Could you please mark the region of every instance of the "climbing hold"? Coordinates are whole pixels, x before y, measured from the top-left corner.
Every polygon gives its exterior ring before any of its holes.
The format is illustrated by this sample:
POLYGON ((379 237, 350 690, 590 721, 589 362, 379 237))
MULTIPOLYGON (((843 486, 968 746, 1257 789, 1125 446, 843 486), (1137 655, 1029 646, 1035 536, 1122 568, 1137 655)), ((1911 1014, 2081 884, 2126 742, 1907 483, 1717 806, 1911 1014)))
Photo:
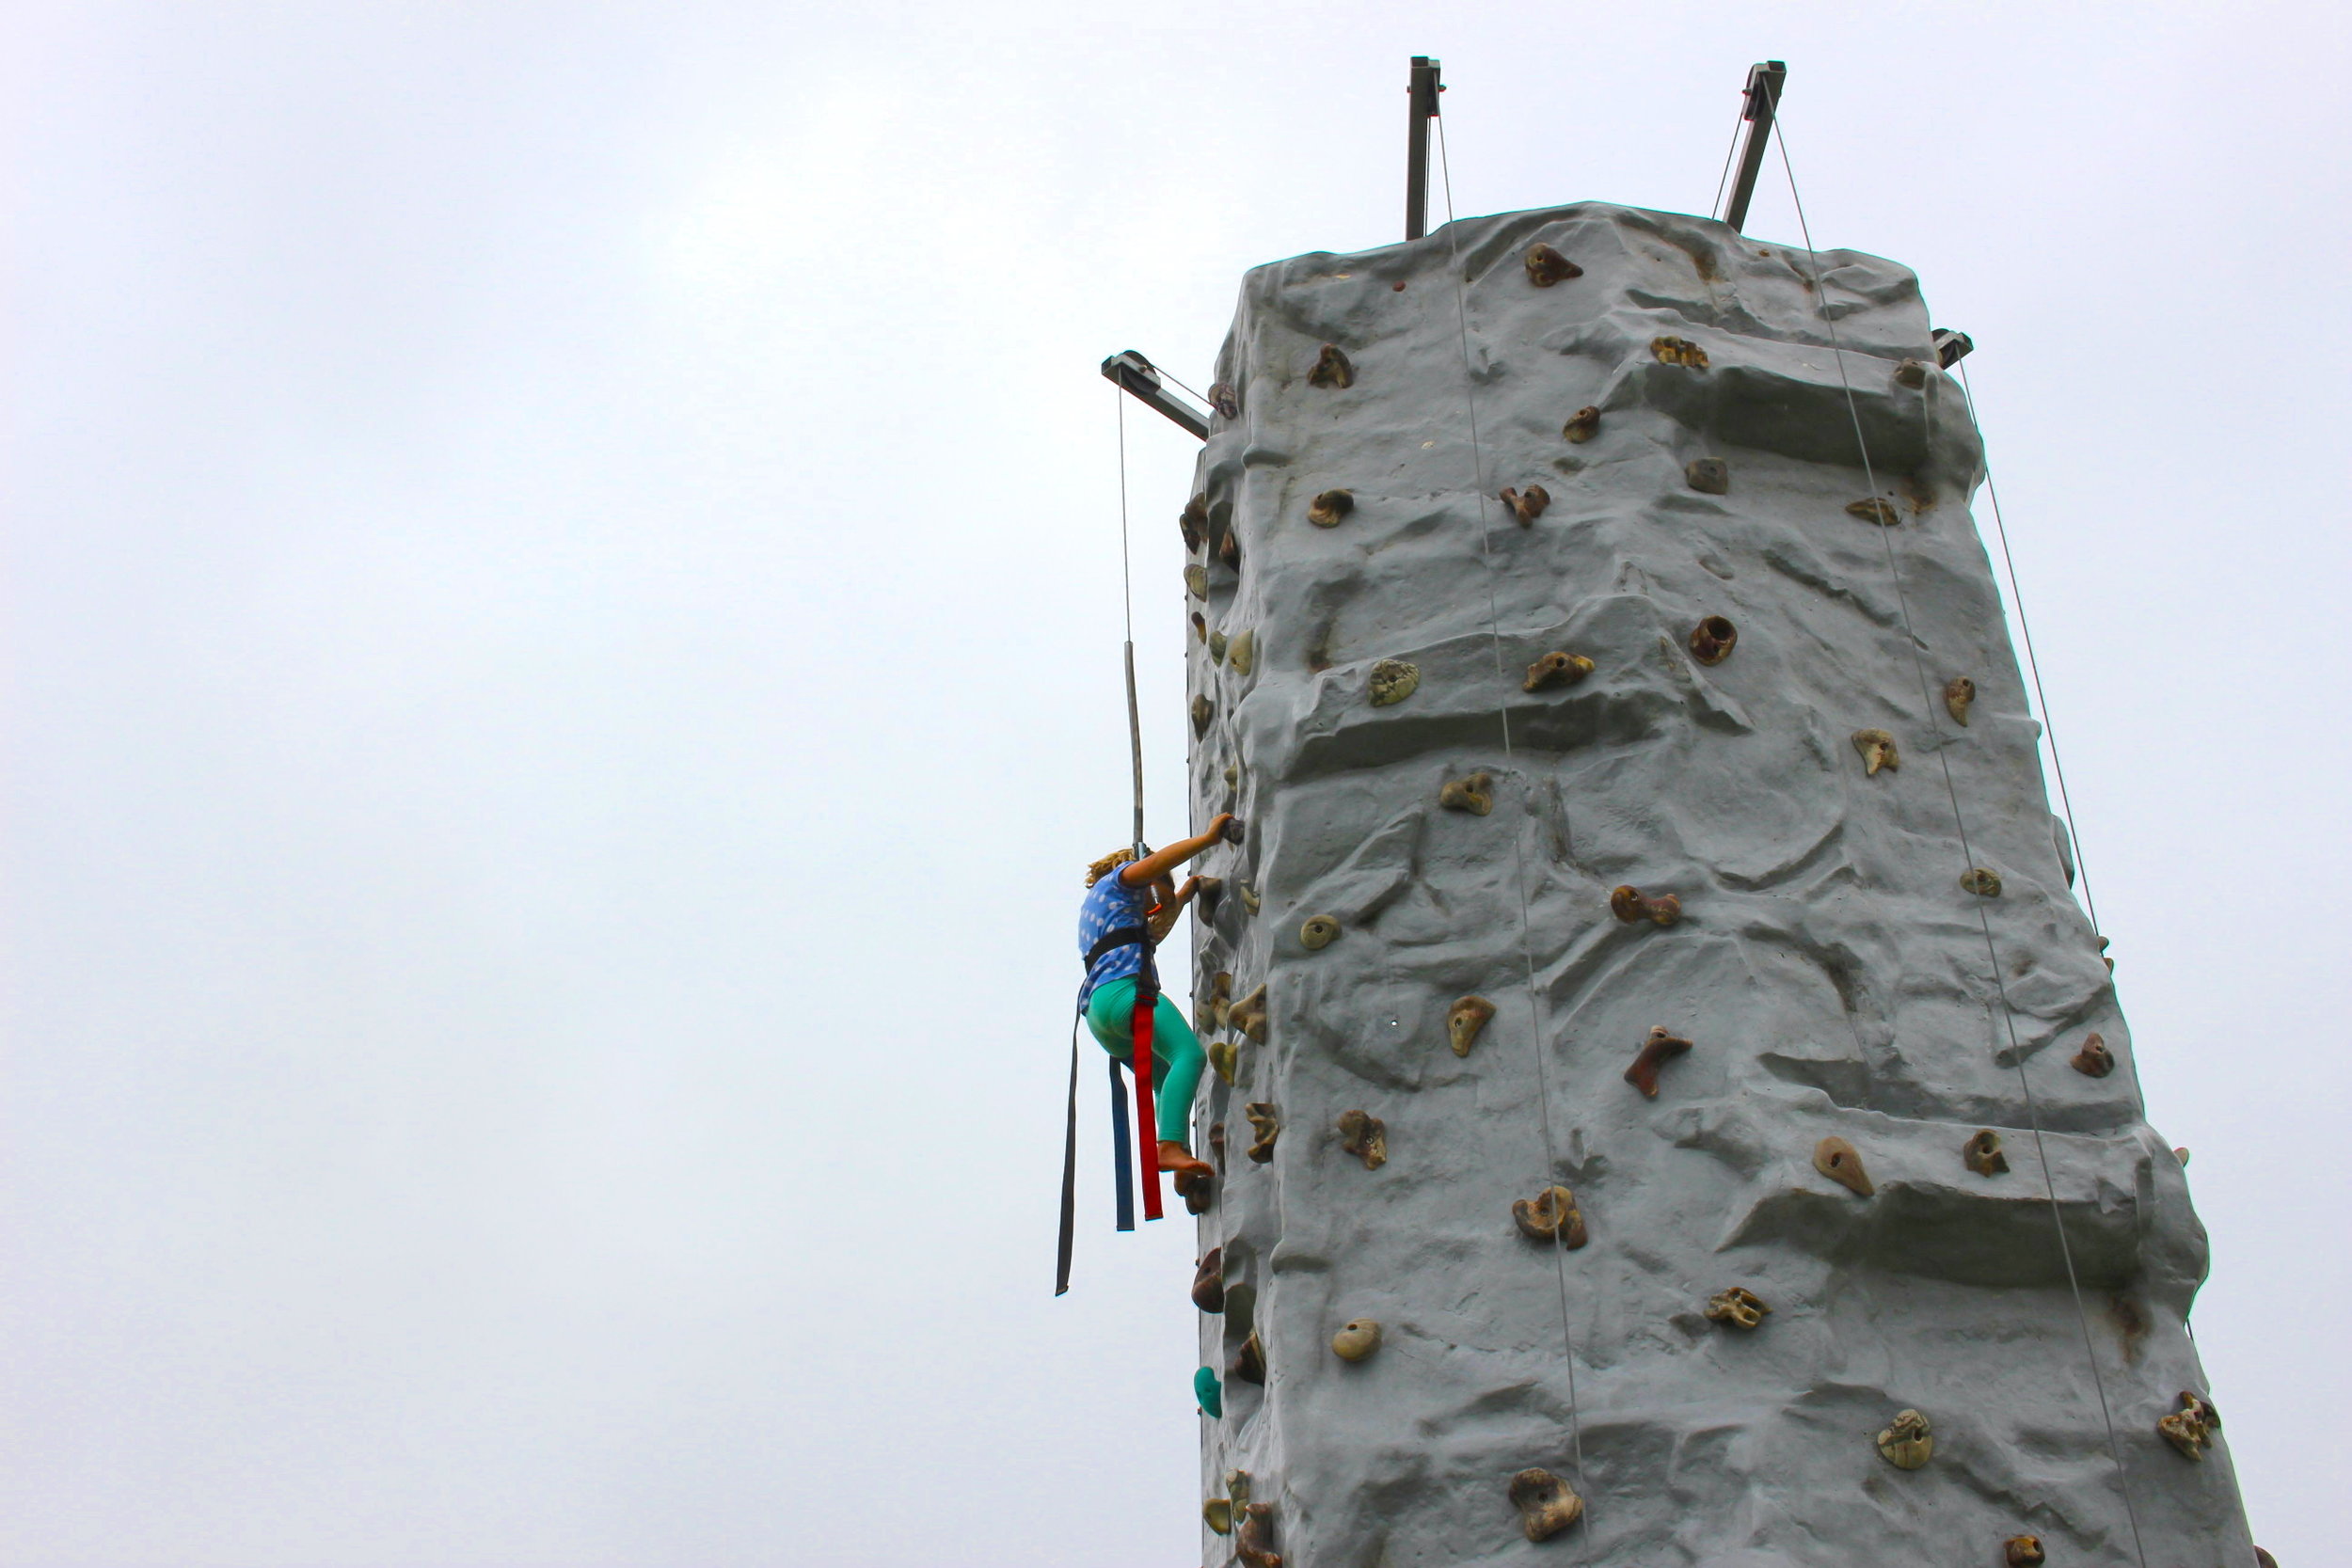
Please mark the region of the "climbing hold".
POLYGON ((1227 1161, 1227 1144, 1225 1123, 1217 1122, 1211 1125, 1208 1137, 1213 1165, 1219 1177, 1225 1175, 1227 1161))
POLYGON ((1382 1326, 1376 1320, 1358 1319, 1345 1323, 1334 1336, 1330 1343, 1332 1351, 1343 1360, 1353 1363, 1364 1361, 1379 1348, 1382 1337, 1382 1326))
POLYGON ((2257 1568, 2279 1568, 2275 1557, 2264 1548, 2256 1545, 2255 1549, 2257 1568))
POLYGON ((1587 405, 1578 410, 1564 423, 1563 436, 1569 443, 1580 444, 1586 443, 1599 432, 1602 412, 1596 405, 1587 405))
POLYGON ((1673 336, 1662 336, 1653 340, 1650 348, 1658 362, 1690 368, 1707 368, 1709 362, 1707 353, 1698 345, 1681 338, 1673 336))
MULTIPOLYGON (((1211 636, 1202 614, 1197 610, 1190 613, 1189 620, 1198 641, 1207 642, 1211 641, 1211 636)), ((1216 657, 1214 649, 1212 657, 1216 657)))
POLYGON ((1852 733, 1851 742, 1866 763, 1866 776, 1874 776, 1882 769, 1894 770, 1899 768, 1900 760, 1894 737, 1883 729, 1867 728, 1852 733))
POLYGON ((1760 1325, 1763 1316, 1772 1309, 1745 1287, 1732 1287, 1710 1297, 1703 1314, 1708 1319, 1746 1329, 1753 1329, 1760 1325))
POLYGON ((1875 1188, 1864 1166, 1857 1150, 1847 1141, 1835 1135, 1820 1139, 1812 1156, 1816 1170, 1865 1198, 1873 1196, 1875 1188))
POLYGON ((1869 498, 1850 503, 1844 510, 1849 515, 1884 527, 1898 526, 1901 519, 1892 503, 1878 498, 1869 498))
POLYGON ((1237 1351, 1229 1368, 1231 1375, 1263 1386, 1265 1381, 1265 1364, 1263 1343, 1257 1331, 1253 1328, 1237 1351))
POLYGON ((1244 883, 1239 885, 1239 894, 1246 910, 1253 915, 1259 911, 1261 905, 1259 893, 1249 884, 1244 883))
POLYGON ((2182 1408, 2158 1419, 2157 1430, 2177 1450, 2189 1460, 2201 1462, 2221 1424, 2217 1411, 2209 1401, 2190 1391, 2183 1390, 2178 1397, 2182 1408))
MULTIPOLYGON (((1194 1390, 1197 1402, 1203 1413, 1211 1418, 1222 1418, 1221 1384, 1211 1368, 1201 1366, 1194 1374, 1194 1390)), ((1204 1516, 1214 1529, 1219 1528, 1204 1504, 1204 1516)), ((1212 1499, 1211 1502, 1220 1502, 1224 1499, 1212 1499)))
POLYGON ((1188 552, 1199 550, 1206 535, 1208 516, 1206 497, 1205 493, 1193 496, 1180 514, 1180 531, 1188 552))
POLYGON ((1737 627, 1726 618, 1717 614, 1702 619, 1690 634, 1687 643, 1694 658, 1703 665, 1711 666, 1719 664, 1728 657, 1735 648, 1738 637, 1737 627))
POLYGON ((1523 1530, 1528 1540, 1539 1544, 1573 1525, 1581 1515, 1584 1505, 1566 1481, 1540 1467, 1522 1470, 1513 1477, 1508 1486, 1508 1497, 1520 1513, 1523 1530))
POLYGON ((1585 657, 1556 651, 1544 656, 1530 665, 1523 682, 1523 690, 1530 692, 1575 686, 1590 675, 1596 667, 1593 660, 1585 657))
POLYGON ((1338 1120, 1338 1130, 1342 1135, 1343 1151, 1360 1159, 1367 1170, 1375 1170, 1386 1163, 1385 1121, 1360 1110, 1351 1110, 1342 1114, 1338 1120))
POLYGON ((2177 1147, 2172 1151, 2177 1161, 2182 1167, 2186 1168, 2190 1163, 2190 1150, 2185 1147, 2177 1147))
POLYGON ((1219 561, 1230 568, 1239 570, 1241 557, 1238 533, 1229 528, 1218 541, 1216 553, 1219 561))
POLYGON ((1213 1071, 1219 1080, 1229 1085, 1235 1083, 1238 1069, 1238 1042, 1228 1038, 1212 1041, 1206 1049, 1206 1055, 1213 1071))
POLYGON ((1210 632, 1207 637, 1207 646, 1209 655, 1213 662, 1222 664, 1229 649, 1229 642, 1225 633, 1220 630, 1210 632))
POLYGON ((1237 1520, 1237 1532, 1234 1538, 1237 1557, 1244 1568, 1283 1568, 1283 1558, 1274 1547, 1274 1528, 1272 1519, 1272 1504, 1253 1503, 1248 1505, 1246 1513, 1237 1520))
POLYGON ((1623 1074, 1625 1081, 1634 1085, 1646 1097, 1655 1099, 1658 1092, 1658 1074, 1664 1063, 1690 1051, 1692 1042, 1674 1035, 1661 1024, 1652 1028, 1633 1062, 1623 1074))
POLYGON ((1214 718, 1214 705, 1206 694, 1195 695, 1190 709, 1192 722, 1197 736, 1204 736, 1214 718))
POLYGON ((1439 794, 1439 803, 1443 808, 1485 816, 1490 814, 1493 804, 1491 775, 1480 770, 1462 779, 1448 782, 1442 785, 1439 794))
POLYGON ((1223 1312, 1225 1298, 1222 1247, 1212 1247, 1198 1262, 1195 1280, 1191 1288, 1190 1297, 1194 1305, 1203 1313, 1216 1314, 1223 1312))
POLYGON ((1925 1465, 1932 1456, 1933 1441, 1928 1418, 1915 1408, 1898 1412, 1890 1424, 1877 1435, 1877 1445, 1880 1452, 1889 1463, 1903 1470, 1916 1470, 1925 1465))
POLYGON ((1374 663, 1369 675, 1369 687, 1372 705, 1375 706, 1392 705, 1411 695, 1418 686, 1420 675, 1417 666, 1409 662, 1385 657, 1374 663))
POLYGON ((1327 945, 1341 934, 1342 927, 1336 919, 1327 915, 1314 915, 1303 922, 1298 937, 1302 945, 1311 951, 1319 950, 1327 945))
POLYGON ((1254 1042, 1264 1043, 1267 1023, 1266 1009, 1266 987, 1262 983, 1253 992, 1230 1007, 1228 1015, 1230 1026, 1239 1030, 1254 1042))
POLYGON ((1524 492, 1508 486, 1501 491, 1499 497, 1522 527, 1530 526, 1549 505, 1549 498, 1548 491, 1539 484, 1530 484, 1524 492))
POLYGON ((1681 907, 1677 896, 1670 894, 1653 899, 1643 895, 1639 889, 1629 884, 1613 889, 1610 900, 1612 911, 1620 922, 1631 924, 1646 919, 1661 927, 1673 927, 1681 919, 1681 907))
POLYGON ((1221 1479, 1222 1486, 1231 1500, 1235 1518, 1239 1517, 1246 1512, 1253 1491, 1252 1479, 1249 1472, 1237 1468, 1225 1471, 1221 1479))
POLYGON ((1209 402, 1219 417, 1230 420, 1237 418, 1240 411, 1237 391, 1232 383, 1224 382, 1216 382, 1209 390, 1209 402))
POLYGON ((1947 708, 1956 722, 1964 727, 1969 723, 1968 712, 1976 698, 1977 689, 1973 680, 1965 676, 1956 676, 1946 685, 1944 695, 1947 708))
POLYGON ((1209 1178, 1196 1174, 1188 1177, 1179 1175, 1175 1179, 1177 1192, 1184 1200, 1187 1213, 1197 1216, 1206 1214, 1212 1203, 1212 1189, 1209 1178))
POLYGON ((2007 1568, 2039 1568, 2045 1560, 2045 1551, 2038 1538, 2032 1535, 2020 1535, 2008 1539, 2004 1544, 2004 1559, 2007 1568))
POLYGON ((1200 1009, 1213 1026, 1226 1027, 1231 1005, 1232 974, 1222 971, 1213 974, 1200 1003, 1200 1009))
POLYGON ((1450 1046, 1458 1057, 1467 1057, 1477 1037, 1497 1011, 1494 1005, 1480 996, 1469 995, 1458 999, 1448 1011, 1446 1024, 1450 1046))
POLYGON ((1188 592, 1193 597, 1206 599, 1208 593, 1208 578, 1205 567, 1195 562, 1184 567, 1183 576, 1188 592))
POLYGON ((1347 356, 1336 345, 1326 343, 1322 347, 1317 362, 1309 374, 1308 381, 1311 386, 1344 388, 1352 387, 1354 376, 1353 366, 1347 356))
POLYGON ((1728 467, 1724 460, 1710 457, 1695 459, 1686 464, 1686 481, 1692 490, 1701 493, 1721 496, 1728 493, 1728 467))
POLYGON ((1247 676, 1251 673, 1254 662, 1254 632, 1246 630, 1231 638, 1228 644, 1228 663, 1236 675, 1247 676))
POLYGON ((1982 897, 1999 897, 2003 890, 2002 880, 1996 873, 1987 868, 1976 867, 1963 874, 1959 882, 1963 890, 1982 897))
POLYGON ((1524 263, 1529 280, 1536 287, 1548 288, 1559 282, 1582 276, 1583 269, 1549 245, 1537 244, 1525 253, 1524 263))
POLYGON ((1911 388, 1918 388, 1925 386, 1927 377, 1927 367, 1924 361, 1912 358, 1905 358, 1899 361, 1894 372, 1894 380, 1900 386, 1911 388))
POLYGON ((1589 1239, 1585 1223, 1570 1189, 1554 1184, 1544 1189, 1534 1198, 1515 1200, 1510 1208, 1514 1223, 1523 1235, 1539 1242, 1557 1242, 1571 1250, 1584 1246, 1589 1239))
POLYGON ((1312 498, 1308 508, 1308 519, 1316 526, 1327 529, 1337 527, 1355 508, 1355 500, 1351 489, 1334 488, 1319 493, 1312 498))
POLYGON ((1250 1102, 1245 1105, 1245 1114, 1257 1136, 1246 1153, 1253 1163, 1265 1164, 1272 1160, 1276 1142, 1282 1128, 1278 1105, 1268 1102, 1250 1102))
POLYGON ((2100 1034, 2094 1032, 2088 1036, 2080 1049, 2070 1060, 2070 1064, 2076 1071, 2094 1078, 2103 1078, 2114 1071, 2115 1058, 2100 1034))
POLYGON ((1963 1163, 1970 1171, 1988 1177, 2008 1173, 2010 1167, 1996 1132, 1986 1129, 1979 1131, 1968 1139, 1963 1147, 1963 1163))
POLYGON ((1202 1507, 1203 1521, 1212 1531, 1219 1535, 1229 1535, 1232 1529, 1232 1506, 1229 1498, 1219 1497, 1206 1499, 1202 1507))
POLYGON ((1245 834, 1245 824, 1239 816, 1227 814, 1222 834, 1223 843, 1238 846, 1244 842, 1245 834))

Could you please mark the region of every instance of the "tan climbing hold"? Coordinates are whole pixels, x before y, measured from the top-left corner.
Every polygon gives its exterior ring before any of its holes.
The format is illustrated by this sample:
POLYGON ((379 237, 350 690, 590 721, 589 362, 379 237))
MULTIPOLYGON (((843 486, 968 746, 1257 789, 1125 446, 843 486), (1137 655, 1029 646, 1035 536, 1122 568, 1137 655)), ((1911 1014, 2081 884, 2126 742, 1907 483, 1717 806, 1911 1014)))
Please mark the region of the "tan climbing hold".
POLYGON ((1311 951, 1324 948, 1340 936, 1343 927, 1334 917, 1321 914, 1309 917, 1301 926, 1299 935, 1301 945, 1311 951))
POLYGON ((2070 1065, 2077 1071, 2092 1078, 2104 1078, 2112 1072, 2116 1064, 2113 1053, 2098 1032, 2088 1035, 2081 1047, 2070 1060, 2070 1065))
POLYGON ((1308 377, 1309 385, 1321 388, 1345 388, 1352 386, 1354 378, 1353 364, 1343 351, 1334 344, 1325 343, 1308 377))
POLYGON ((1696 369, 1707 368, 1709 362, 1707 352, 1698 345, 1677 336, 1662 336, 1653 340, 1650 346, 1654 356, 1661 363, 1696 369))
POLYGON ((1236 675, 1247 676, 1251 673, 1254 662, 1254 632, 1246 630, 1232 637, 1228 646, 1227 664, 1236 675))
POLYGON ((1206 1054, 1213 1071, 1221 1082, 1231 1085, 1237 1081, 1239 1044, 1231 1038, 1222 1038, 1211 1042, 1206 1049, 1206 1054))
POLYGON ((1378 706, 1393 705, 1410 696, 1418 687, 1421 674, 1416 665, 1403 660, 1385 658, 1374 663, 1369 677, 1369 689, 1372 705, 1378 706))
POLYGON ((1893 527, 1899 524, 1901 517, 1893 504, 1880 498, 1867 498, 1848 504, 1844 510, 1851 516, 1883 527, 1893 527))
POLYGON ((1208 506, 1205 493, 1193 496, 1180 514, 1180 530, 1188 552, 1199 550, 1207 534, 1208 506))
POLYGON ((1704 1315, 1710 1320, 1745 1329, 1756 1329, 1772 1308, 1754 1293, 1743 1287, 1731 1287, 1709 1297, 1704 1315))
POLYGON ((1874 776, 1883 769, 1893 771, 1899 768, 1900 757, 1894 738, 1889 732, 1873 727, 1855 731, 1850 739, 1866 764, 1866 776, 1874 776))
POLYGON ((1247 1337, 1230 1363, 1229 1370, 1233 1376, 1253 1384, 1263 1385, 1265 1381, 1265 1362, 1263 1343, 1257 1331, 1253 1329, 1247 1337))
POLYGON ((1208 578, 1205 566, 1196 563, 1184 566, 1183 575, 1188 593, 1195 598, 1206 599, 1208 593, 1208 578))
POLYGON ((1709 457, 1692 460, 1686 465, 1686 483, 1692 490, 1698 493, 1720 496, 1727 494, 1729 473, 1727 464, 1722 459, 1709 457))
POLYGON ((1240 410, 1237 389, 1232 383, 1220 381, 1213 384, 1209 390, 1209 400, 1213 408, 1220 418, 1230 420, 1238 418, 1240 410))
POLYGON ((1998 1132, 1990 1129, 1984 1129, 1972 1135, 1963 1146, 1963 1163, 1970 1171, 1987 1177, 2006 1174, 2010 1169, 1998 1132))
POLYGON ((2221 1426, 2217 1412, 2209 1401, 2191 1391, 2182 1390, 2178 1397, 2181 1408, 2158 1420, 2157 1430, 2174 1449, 2189 1460, 2201 1462, 2221 1426))
POLYGON ((2009 1538, 2004 1544, 2004 1562, 2007 1568, 2040 1568, 2046 1560, 2045 1551, 2038 1537, 2028 1534, 2009 1538))
POLYGON ((1636 887, 1627 883, 1613 890, 1610 902, 1613 913, 1621 923, 1633 924, 1645 920, 1661 927, 1671 927, 1678 923, 1683 915, 1678 896, 1669 894, 1653 898, 1645 895, 1636 887))
POLYGON ((1509 1482, 1508 1497, 1520 1514, 1523 1531, 1530 1542, 1540 1543, 1576 1524, 1584 1505, 1567 1482, 1546 1469, 1535 1467, 1518 1472, 1509 1482))
POLYGON ((1851 1143, 1841 1137, 1831 1136, 1820 1139, 1812 1156, 1816 1170, 1863 1197, 1874 1196, 1875 1187, 1865 1168, 1859 1153, 1851 1143))
POLYGON ((1541 484, 1531 484, 1523 492, 1510 486, 1502 490, 1499 497, 1522 527, 1530 526, 1547 508, 1550 499, 1548 491, 1541 484))
POLYGON ((1254 1163, 1266 1164, 1273 1160, 1276 1143, 1282 1128, 1279 1107, 1271 1102, 1250 1102, 1245 1105, 1245 1116, 1251 1125, 1255 1137, 1246 1155, 1254 1163))
POLYGON ((1193 699, 1190 710, 1191 721, 1197 736, 1204 736, 1212 722, 1214 716, 1214 705, 1207 694, 1200 694, 1193 699))
POLYGON ((1572 687, 1581 683, 1596 668, 1594 661, 1588 657, 1559 651, 1546 654, 1529 666, 1523 683, 1523 690, 1530 692, 1572 687))
POLYGON ((1467 1057, 1483 1028, 1495 1015, 1496 1009, 1493 1004, 1477 995, 1468 995, 1457 1000, 1447 1012, 1446 1026, 1450 1046, 1457 1057, 1467 1057))
POLYGON ((1582 1247, 1588 1241, 1587 1227, 1571 1191, 1562 1185, 1548 1186, 1534 1198, 1515 1200, 1511 1207, 1513 1222, 1523 1235, 1535 1242, 1556 1242, 1571 1250, 1582 1247))
POLYGON ((1976 867, 1963 874, 1959 881, 1963 890, 1976 895, 1988 898, 2002 896, 2003 883, 1999 875, 1989 868, 1976 867))
POLYGON ((1893 377, 1897 384, 1905 388, 1916 389, 1925 387, 1928 368, 1925 362, 1915 358, 1905 358, 1899 361, 1893 373, 1893 377))
MULTIPOLYGON (((1250 993, 1231 1006, 1228 1015, 1230 1026, 1240 1031, 1254 1042, 1264 1043, 1267 1030, 1267 1009, 1266 988, 1263 983, 1250 993)), ((1245 903, 1255 909, 1255 905, 1245 888, 1245 903)))
POLYGON ((1589 441, 1600 431, 1601 412, 1597 406, 1588 405, 1578 410, 1564 424, 1562 435, 1569 443, 1581 444, 1589 441))
POLYGON ((1232 1504, 1229 1498, 1219 1497, 1206 1499, 1202 1506, 1202 1518, 1208 1528, 1217 1535, 1229 1535, 1232 1529, 1232 1504))
POLYGON ((1241 883, 1238 889, 1240 898, 1246 910, 1253 915, 1259 912, 1261 906, 1261 898, 1257 890, 1249 883, 1241 883))
POLYGON ((1929 1463, 1933 1451, 1933 1439, 1928 1418, 1915 1409, 1906 1409, 1898 1413, 1891 1422, 1877 1436, 1877 1446, 1883 1457, 1897 1467, 1907 1471, 1917 1470, 1929 1463))
POLYGON ((1310 522, 1320 528, 1328 529, 1336 527, 1355 510, 1355 499, 1351 490, 1343 488, 1333 488, 1317 494, 1311 499, 1307 515, 1310 522))
POLYGON ((1730 656, 1737 644, 1738 631, 1731 620, 1720 615, 1711 615, 1702 620, 1690 634, 1687 644, 1695 660, 1705 666, 1718 665, 1730 656))
POLYGON ((1633 1062, 1623 1073, 1624 1080, 1636 1087, 1646 1097, 1654 1099, 1658 1093, 1658 1075, 1663 1064, 1692 1050, 1692 1041, 1673 1035, 1663 1025, 1652 1027, 1633 1062))
POLYGON ((1359 1319, 1348 1322, 1332 1338, 1331 1348, 1335 1354, 1351 1363, 1359 1363, 1371 1356, 1379 1347, 1382 1339, 1382 1326, 1376 1320, 1359 1319))
POLYGON ((1343 1151, 1359 1159, 1367 1170, 1375 1170, 1386 1163, 1385 1122, 1360 1110, 1351 1110, 1342 1114, 1338 1120, 1338 1130, 1342 1135, 1343 1151))
POLYGON ((1484 816, 1490 814, 1493 804, 1491 775, 1482 770, 1461 779, 1448 782, 1442 785, 1438 797, 1440 805, 1447 809, 1484 816))
POLYGON ((1969 711, 1977 696, 1976 683, 1967 676, 1956 676, 1947 684, 1944 692, 1945 703, 1947 710, 1956 722, 1964 727, 1969 723, 1969 711))
POLYGON ((1524 266, 1530 281, 1536 287, 1545 288, 1582 276, 1583 269, 1549 245, 1539 243, 1529 249, 1524 256, 1524 266))

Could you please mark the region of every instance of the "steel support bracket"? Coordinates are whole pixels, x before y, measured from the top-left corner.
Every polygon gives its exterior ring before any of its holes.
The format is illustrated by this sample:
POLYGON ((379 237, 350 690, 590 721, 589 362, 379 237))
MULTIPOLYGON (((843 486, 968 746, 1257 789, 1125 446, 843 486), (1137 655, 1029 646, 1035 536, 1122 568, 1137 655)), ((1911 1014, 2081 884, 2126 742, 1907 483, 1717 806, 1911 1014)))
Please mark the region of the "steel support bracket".
POLYGON ((1724 214, 1724 221, 1735 230, 1742 230, 1771 135, 1777 107, 1785 87, 1788 67, 1781 61, 1764 61, 1752 66, 1746 84, 1743 119, 1749 124, 1737 175, 1724 214))
POLYGON ((1104 376, 1199 439, 1205 441, 1209 434, 1208 419, 1167 390, 1155 367, 1137 351, 1123 351, 1104 359, 1100 370, 1104 376))
POLYGON ((1445 90, 1440 79, 1440 61, 1427 56, 1412 56, 1408 85, 1408 135, 1406 206, 1406 239, 1410 242, 1424 237, 1427 231, 1427 183, 1430 120, 1440 113, 1438 95, 1445 90))

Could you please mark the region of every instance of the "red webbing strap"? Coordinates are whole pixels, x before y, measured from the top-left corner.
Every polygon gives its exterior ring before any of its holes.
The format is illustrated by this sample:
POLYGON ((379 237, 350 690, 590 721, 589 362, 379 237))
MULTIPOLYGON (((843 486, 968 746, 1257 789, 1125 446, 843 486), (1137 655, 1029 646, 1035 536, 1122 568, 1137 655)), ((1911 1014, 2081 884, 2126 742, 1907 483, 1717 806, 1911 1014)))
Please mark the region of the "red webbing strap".
POLYGON ((1144 1213, 1146 1221, 1163 1218, 1160 1170, 1157 1160, 1152 1065, 1153 1016, 1156 1004, 1156 989, 1139 975, 1131 1027, 1134 1044, 1134 1073, 1137 1117, 1137 1142, 1141 1164, 1144 1213))

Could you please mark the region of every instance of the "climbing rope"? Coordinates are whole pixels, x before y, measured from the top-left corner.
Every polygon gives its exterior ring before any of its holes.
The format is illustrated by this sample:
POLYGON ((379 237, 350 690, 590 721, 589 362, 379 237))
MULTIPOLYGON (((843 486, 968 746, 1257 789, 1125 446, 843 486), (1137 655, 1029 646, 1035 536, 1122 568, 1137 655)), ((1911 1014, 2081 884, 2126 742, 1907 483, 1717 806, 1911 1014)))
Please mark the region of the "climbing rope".
MULTIPOLYGON (((1486 577, 1490 640, 1498 679, 1508 681, 1500 641, 1495 565, 1486 522, 1486 482, 1475 404, 1475 381, 1467 331, 1466 287, 1456 232, 1443 117, 1432 116, 1436 121, 1461 349, 1482 559, 1486 577)), ((1536 1077, 1544 1154, 1544 1179, 1547 1189, 1555 1180, 1554 1138, 1544 1050, 1544 1030, 1532 951, 1532 927, 1522 832, 1515 826, 1513 838, 1521 953, 1531 1020, 1531 1040, 1536 1077)), ((1565 1270, 1565 1223, 1555 1233, 1553 1246, 1563 1341, 1565 1349, 1576 1491, 1585 1501, 1588 1539, 1591 1504, 1587 1492, 1581 1435, 1581 1416, 1576 1379, 1577 1354, 1571 1323, 1565 1270)), ((1507 697, 1499 709, 1505 767, 1510 768, 1515 761, 1507 697)))
MULTIPOLYGON (((2147 1561, 2130 1486, 2098 1362, 2077 1273, 2060 1211, 2039 1116, 1984 900, 1978 898, 1979 923, 2026 1108, 2106 1437, 2140 1568, 2146 1568, 2147 1561)), ((1962 848, 1964 869, 1974 869, 1975 862, 1943 732, 1934 716, 1934 705, 1919 642, 1912 625, 1890 526, 1881 529, 1890 579, 1921 694, 1922 706, 1935 747, 1962 848)), ((1813 292, 1827 330, 1869 490, 1876 497, 1875 476, 1834 314, 1829 310, 1821 274, 1775 103, 1773 135, 1789 185, 1812 275, 1813 292)))

